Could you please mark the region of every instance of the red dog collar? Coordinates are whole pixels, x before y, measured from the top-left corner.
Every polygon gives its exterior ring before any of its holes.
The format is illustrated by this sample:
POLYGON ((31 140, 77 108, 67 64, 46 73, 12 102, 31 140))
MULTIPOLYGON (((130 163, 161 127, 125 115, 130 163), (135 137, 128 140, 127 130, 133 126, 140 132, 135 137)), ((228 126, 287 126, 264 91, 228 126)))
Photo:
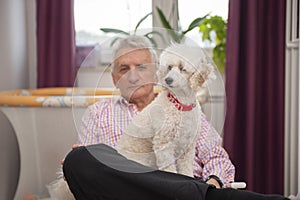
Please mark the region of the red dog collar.
POLYGON ((194 103, 190 105, 185 105, 178 101, 180 100, 177 99, 169 92, 167 96, 170 101, 170 102, 174 103, 176 108, 180 111, 190 111, 197 105, 194 103))

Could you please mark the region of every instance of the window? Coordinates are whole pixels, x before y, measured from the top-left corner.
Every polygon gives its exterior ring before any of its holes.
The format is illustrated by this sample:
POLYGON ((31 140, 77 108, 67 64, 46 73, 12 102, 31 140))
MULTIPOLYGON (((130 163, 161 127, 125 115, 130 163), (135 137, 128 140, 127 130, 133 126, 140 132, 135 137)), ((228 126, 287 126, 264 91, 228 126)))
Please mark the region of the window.
MULTIPOLYGON (((152 11, 152 1, 161 1, 159 0, 111 0, 107 1, 103 0, 76 0, 74 8, 75 18, 76 41, 77 51, 77 65, 79 67, 88 54, 95 46, 95 44, 101 44, 101 54, 102 58, 101 62, 109 62, 111 51, 110 43, 106 42, 111 35, 101 31, 100 28, 113 28, 125 31, 133 31, 138 21, 147 14, 152 11)), ((183 30, 186 30, 188 26, 195 18, 204 16, 209 13, 213 15, 219 15, 223 17, 223 19, 227 19, 228 11, 228 0, 178 0, 178 8, 180 23, 183 30)), ((206 42, 202 42, 198 27, 186 34, 186 36, 190 38, 202 47, 211 47, 209 43, 206 42)), ((152 17, 148 17, 140 26, 141 29, 148 29, 152 27, 152 17)), ((99 59, 95 59, 85 64, 90 66, 99 65, 99 59)), ((161 5, 168 6, 173 3, 169 0, 161 5)))
MULTIPOLYGON (((178 0, 178 8, 180 24, 181 24, 183 30, 186 30, 191 22, 195 19, 199 17, 202 17, 209 13, 212 15, 216 15, 220 16, 225 20, 229 19, 228 18, 228 10, 229 0, 178 0)), ((199 45, 202 47, 210 47, 210 44, 206 42, 202 42, 201 38, 202 36, 197 28, 195 28, 195 29, 187 33, 186 36, 192 39, 199 45)))
MULTIPOLYGON (((96 67, 110 62, 111 56, 111 51, 110 42, 107 42, 110 36, 101 31, 100 28, 113 28, 122 30, 128 32, 134 30, 135 27, 139 20, 152 10, 152 0, 108 0, 110 1, 102 0, 76 0, 74 6, 76 41, 76 66, 89 67, 96 67), (92 50, 95 55, 88 56, 92 50), (98 48, 101 48, 101 52, 98 48)), ((152 25, 152 18, 150 17, 141 24, 140 28, 150 28, 152 25)))
MULTIPOLYGON (((152 0, 108 0, 110 1, 102 0, 76 0, 74 9, 75 17, 76 43, 78 45, 88 45, 97 43, 107 39, 108 36, 101 31, 100 28, 113 28, 120 29, 126 31, 133 31, 138 21, 148 13, 152 10, 152 0)), ((150 28, 152 25, 152 19, 150 16, 147 20, 142 23, 141 28, 150 28)))

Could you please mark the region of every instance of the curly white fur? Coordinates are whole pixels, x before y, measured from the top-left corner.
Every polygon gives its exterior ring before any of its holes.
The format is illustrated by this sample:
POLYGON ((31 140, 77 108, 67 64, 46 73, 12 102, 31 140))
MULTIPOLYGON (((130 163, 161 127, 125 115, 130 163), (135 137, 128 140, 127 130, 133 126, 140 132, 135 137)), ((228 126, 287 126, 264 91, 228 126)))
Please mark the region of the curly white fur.
POLYGON ((50 183, 46 186, 50 195, 50 199, 53 200, 75 200, 75 199, 71 191, 70 191, 69 187, 67 183, 63 178, 63 173, 61 169, 59 172, 56 173, 60 176, 56 179, 56 180, 50 183))
POLYGON ((194 159, 196 138, 200 128, 200 116, 201 108, 196 98, 196 91, 208 80, 214 78, 214 68, 207 60, 205 55, 201 49, 186 46, 182 44, 173 44, 164 50, 160 57, 160 66, 157 74, 160 82, 163 86, 163 91, 157 96, 155 100, 140 112, 132 121, 121 137, 117 147, 118 152, 128 158, 148 166, 163 170, 186 175, 193 176, 193 161, 194 159), (169 92, 183 104, 188 105, 195 104, 195 107, 189 111, 181 111, 167 98, 169 92))

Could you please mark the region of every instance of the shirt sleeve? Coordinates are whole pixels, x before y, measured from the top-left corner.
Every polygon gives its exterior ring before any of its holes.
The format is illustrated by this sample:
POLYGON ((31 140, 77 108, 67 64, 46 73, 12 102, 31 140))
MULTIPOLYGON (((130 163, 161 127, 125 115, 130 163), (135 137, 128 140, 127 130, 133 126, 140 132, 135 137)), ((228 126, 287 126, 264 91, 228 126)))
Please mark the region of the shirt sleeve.
POLYGON ((194 174, 200 178, 205 181, 210 175, 214 175, 220 178, 226 188, 227 184, 234 181, 235 170, 234 166, 230 160, 228 154, 222 146, 222 139, 215 129, 208 120, 206 116, 202 112, 201 117, 201 130, 199 135, 197 139, 195 156, 194 169, 194 174))
POLYGON ((97 103, 94 104, 89 106, 85 112, 82 118, 80 128, 78 135, 78 144, 81 145, 88 145, 100 143, 103 141, 103 137, 105 137, 105 135, 102 131, 100 125, 100 118, 101 112, 98 112, 103 108, 103 104, 97 102, 97 103))

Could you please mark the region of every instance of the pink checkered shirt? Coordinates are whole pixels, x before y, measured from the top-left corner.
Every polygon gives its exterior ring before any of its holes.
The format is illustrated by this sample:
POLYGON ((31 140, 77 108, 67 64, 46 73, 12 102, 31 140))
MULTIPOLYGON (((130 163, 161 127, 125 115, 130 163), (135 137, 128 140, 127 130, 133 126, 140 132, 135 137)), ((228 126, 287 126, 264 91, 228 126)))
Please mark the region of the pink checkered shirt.
MULTIPOLYGON (((113 147, 115 146, 123 132, 131 120, 138 112, 134 104, 129 104, 124 98, 115 98, 111 99, 101 99, 94 104, 88 107, 82 119, 82 124, 78 138, 78 144, 83 145, 88 145, 92 144, 103 143, 113 147)), ((210 123, 203 113, 201 115, 201 131, 198 136, 195 150, 194 169, 194 176, 203 180, 207 179, 209 175, 215 175, 219 177, 225 186, 234 180, 235 169, 229 158, 227 153, 222 146, 222 139, 210 123)))

